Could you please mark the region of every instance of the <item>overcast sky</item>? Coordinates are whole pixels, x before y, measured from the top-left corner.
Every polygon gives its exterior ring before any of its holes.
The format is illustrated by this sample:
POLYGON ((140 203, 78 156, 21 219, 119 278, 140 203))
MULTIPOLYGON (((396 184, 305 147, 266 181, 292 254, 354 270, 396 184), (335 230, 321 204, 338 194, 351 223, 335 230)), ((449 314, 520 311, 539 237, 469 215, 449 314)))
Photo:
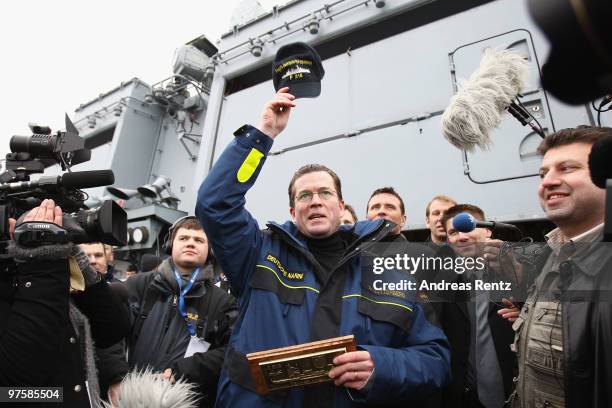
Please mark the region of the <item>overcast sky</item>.
MULTIPOLYGON (((172 55, 177 47, 203 34, 214 44, 229 29, 231 17, 240 0, 211 1, 207 0, 107 0, 103 1, 71 0, 22 0, 2 3, 0 7, 0 70, 2 81, 0 85, 0 152, 2 159, 9 150, 9 140, 12 135, 31 135, 27 122, 34 122, 51 126, 54 132, 64 128, 64 111, 71 116, 78 106, 136 76, 150 85, 172 75, 172 55)), ((261 0, 261 4, 267 8, 283 1, 261 0)))

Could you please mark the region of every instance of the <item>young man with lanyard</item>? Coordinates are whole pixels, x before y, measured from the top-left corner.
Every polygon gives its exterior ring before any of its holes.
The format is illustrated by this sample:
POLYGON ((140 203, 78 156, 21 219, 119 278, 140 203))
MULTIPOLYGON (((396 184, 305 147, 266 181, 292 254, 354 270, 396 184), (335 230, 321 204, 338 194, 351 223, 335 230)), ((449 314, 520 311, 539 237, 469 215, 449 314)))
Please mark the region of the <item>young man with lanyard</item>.
POLYGON ((128 344, 130 369, 149 367, 156 371, 166 371, 166 377, 184 377, 193 382, 198 382, 204 394, 214 394, 226 344, 229 338, 231 326, 236 315, 234 298, 213 284, 212 256, 209 249, 207 237, 198 220, 191 215, 178 220, 169 230, 164 248, 170 256, 158 266, 156 272, 137 275, 127 281, 132 322, 132 330, 128 344))

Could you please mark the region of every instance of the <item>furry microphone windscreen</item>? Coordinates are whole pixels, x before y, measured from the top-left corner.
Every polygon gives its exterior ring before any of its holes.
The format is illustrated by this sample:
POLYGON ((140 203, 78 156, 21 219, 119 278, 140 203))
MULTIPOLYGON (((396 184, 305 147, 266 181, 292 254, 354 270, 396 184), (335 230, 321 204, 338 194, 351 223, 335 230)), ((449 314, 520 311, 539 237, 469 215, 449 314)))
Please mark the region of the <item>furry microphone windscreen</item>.
MULTIPOLYGON (((179 380, 173 385, 159 373, 154 373, 149 369, 146 370, 128 373, 121 384, 121 390, 118 408, 194 408, 198 406, 197 400, 196 385, 179 380)), ((113 405, 104 401, 101 405, 105 408, 113 408, 113 405)))
POLYGON ((490 132, 501 123, 503 113, 516 97, 526 86, 528 74, 528 63, 520 54, 505 50, 501 51, 488 48, 485 52, 478 68, 465 83, 459 83, 459 92, 452 97, 450 104, 445 111, 442 117, 442 131, 446 139, 456 147, 463 150, 473 151, 476 145, 485 151, 491 144, 490 132))

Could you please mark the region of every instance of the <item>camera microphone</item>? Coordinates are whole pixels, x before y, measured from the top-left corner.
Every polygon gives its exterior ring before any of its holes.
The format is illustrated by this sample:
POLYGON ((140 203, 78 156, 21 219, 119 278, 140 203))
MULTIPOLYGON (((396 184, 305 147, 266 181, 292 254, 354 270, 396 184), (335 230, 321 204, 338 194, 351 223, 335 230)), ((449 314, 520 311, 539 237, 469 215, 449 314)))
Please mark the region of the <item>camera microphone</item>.
POLYGON ((466 82, 460 85, 458 93, 453 96, 449 105, 442 116, 442 133, 449 142, 461 150, 473 151, 476 146, 486 150, 492 143, 490 136, 491 131, 500 124, 504 113, 508 110, 523 126, 528 125, 543 138, 542 130, 532 123, 533 119, 520 105, 513 102, 526 86, 528 74, 528 62, 520 55, 511 51, 499 51, 486 48, 479 67, 466 82))
POLYGON ((8 193, 26 191, 35 188, 51 189, 59 187, 82 189, 110 185, 114 183, 114 174, 112 170, 96 170, 92 171, 85 171, 66 173, 60 176, 43 176, 35 181, 17 182, 0 185, 0 190, 8 193))
POLYGON ((482 221, 475 219, 470 213, 464 212, 453 217, 452 225, 456 230, 460 232, 467 233, 472 231, 477 228, 502 229, 511 230, 517 232, 522 235, 522 233, 519 228, 511 224, 504 223, 500 222, 490 221, 482 221))
POLYGON ((65 187, 84 188, 90 188, 110 185, 115 182, 114 174, 112 170, 95 170, 93 171, 85 171, 66 173, 62 176, 60 176, 60 184, 65 187))

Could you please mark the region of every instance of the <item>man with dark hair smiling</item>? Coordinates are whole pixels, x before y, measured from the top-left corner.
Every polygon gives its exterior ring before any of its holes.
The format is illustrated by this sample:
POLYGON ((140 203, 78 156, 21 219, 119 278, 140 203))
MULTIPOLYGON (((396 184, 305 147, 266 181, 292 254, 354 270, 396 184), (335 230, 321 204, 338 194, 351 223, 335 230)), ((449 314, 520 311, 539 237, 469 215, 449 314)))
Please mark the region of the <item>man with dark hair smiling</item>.
POLYGON ((283 87, 264 108, 257 128, 246 125, 235 131, 235 138, 217 161, 200 188, 196 211, 235 293, 243 306, 232 335, 216 403, 220 407, 246 406, 255 407, 276 404, 287 406, 351 406, 353 401, 377 404, 418 401, 443 385, 448 378, 448 349, 442 331, 427 320, 422 308, 407 296, 392 297, 370 291, 365 279, 372 278, 372 271, 362 267, 362 253, 396 229, 396 225, 383 219, 358 223, 353 226, 339 226, 344 209, 340 179, 331 169, 321 165, 304 165, 292 177, 288 190, 291 221, 282 224, 268 223, 268 230, 260 231, 257 222, 245 208, 245 195, 255 182, 275 138, 286 126, 295 98, 283 87), (341 336, 355 335, 358 350, 339 355, 333 359, 334 366, 329 373, 333 383, 292 389, 263 396, 257 395, 244 354, 341 336))
MULTIPOLYGON (((549 135, 541 142, 537 152, 543 155, 540 171, 540 185, 538 191, 540 203, 548 218, 558 226, 547 235, 547 245, 536 263, 537 275, 520 313, 513 326, 517 333, 515 347, 517 351, 519 372, 514 406, 525 407, 547 406, 582 407, 612 407, 612 353, 608 350, 612 341, 612 304, 607 294, 612 290, 612 252, 607 243, 602 243, 605 208, 605 191, 592 183, 588 164, 590 152, 594 142, 604 137, 612 137, 612 128, 602 127, 580 126, 574 129, 564 129, 549 135)), ((514 317, 510 308, 499 312, 508 317, 514 317)))
POLYGON ((492 234, 492 230, 485 228, 476 228, 469 232, 461 232, 455 229, 452 222, 455 216, 461 213, 468 213, 477 220, 481 221, 485 220, 484 212, 480 207, 469 204, 458 204, 449 208, 441 218, 441 222, 445 229, 447 237, 447 241, 458 255, 463 256, 469 256, 476 257, 478 249, 485 249, 482 245, 480 247, 475 243, 484 242, 490 238, 492 234))

